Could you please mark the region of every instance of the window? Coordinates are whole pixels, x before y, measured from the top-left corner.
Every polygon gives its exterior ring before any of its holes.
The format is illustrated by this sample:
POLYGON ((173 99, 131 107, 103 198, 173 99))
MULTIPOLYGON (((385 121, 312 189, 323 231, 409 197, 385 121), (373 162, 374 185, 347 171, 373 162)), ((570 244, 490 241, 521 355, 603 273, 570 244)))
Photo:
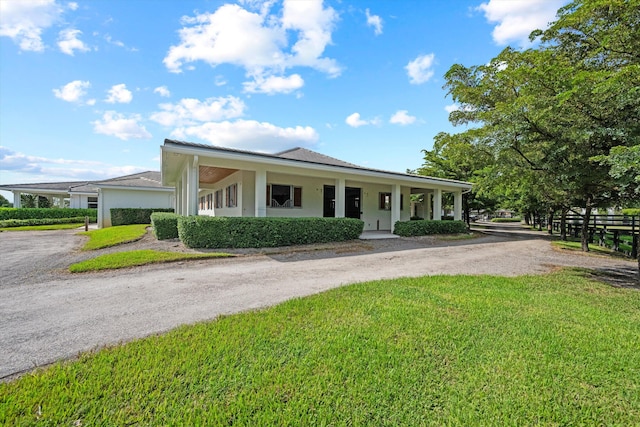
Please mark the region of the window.
POLYGON ((391 193, 379 193, 379 209, 382 210, 391 210, 391 193))
POLYGON ((213 208, 213 195, 212 193, 208 193, 206 197, 206 209, 208 210, 212 210, 213 208))
POLYGON ((98 198, 96 197, 88 197, 88 206, 86 206, 90 209, 97 209, 98 207, 98 198))
POLYGON ((267 205, 274 208, 302 208, 302 187, 298 187, 287 185, 281 185, 273 184, 267 186, 267 205))
MULTIPOLYGON (((379 193, 379 209, 382 210, 391 210, 391 193, 379 193)), ((400 194, 400 209, 403 210, 403 194, 400 194)))
POLYGON ((214 205, 215 209, 218 209, 223 207, 223 190, 217 190, 215 193, 215 203, 214 205))
POLYGON ((230 208, 236 207, 237 205, 237 184, 232 184, 226 188, 226 206, 230 208))
POLYGON ((205 200, 206 200, 205 196, 203 196, 199 198, 199 210, 204 210, 205 208, 205 200))

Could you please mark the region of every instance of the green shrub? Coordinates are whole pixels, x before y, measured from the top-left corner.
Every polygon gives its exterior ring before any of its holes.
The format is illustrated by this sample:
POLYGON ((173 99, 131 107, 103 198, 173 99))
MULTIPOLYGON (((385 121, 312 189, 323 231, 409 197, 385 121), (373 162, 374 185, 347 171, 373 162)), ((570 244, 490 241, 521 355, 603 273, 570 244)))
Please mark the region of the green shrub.
POLYGON ((491 222, 498 223, 510 223, 521 222, 521 218, 519 217, 515 217, 513 218, 495 218, 491 219, 491 222))
POLYGON ((151 222, 150 216, 154 212, 173 212, 173 209, 159 208, 110 208, 111 218, 111 225, 115 226, 137 224, 150 224, 151 222))
POLYGON ((416 220, 412 221, 397 221, 394 228, 394 234, 405 237, 438 234, 445 234, 466 233, 467 229, 466 225, 463 221, 455 220, 416 220))
POLYGON ((83 222, 86 215, 92 218, 97 217, 97 209, 85 209, 63 208, 0 208, 0 220, 23 220, 32 219, 55 218, 70 218, 83 217, 83 222))
POLYGON ((356 239, 362 234, 364 224, 361 220, 349 218, 272 218, 232 217, 180 216, 178 220, 178 233, 181 240, 186 246, 193 248, 248 248, 271 247, 342 241, 356 239))
POLYGON ((153 227, 153 232, 156 238, 159 240, 171 239, 178 238, 178 214, 167 212, 155 212, 151 214, 151 223, 153 227))
MULTIPOLYGON (((42 218, 22 219, 18 219, 0 220, 0 228, 20 227, 25 226, 50 225, 59 224, 84 223, 86 217, 73 217, 69 218, 42 218)), ((89 222, 93 223, 97 223, 97 219, 94 215, 94 217, 89 217, 89 222)))
POLYGON ((622 213, 625 215, 633 216, 637 216, 640 215, 640 208, 629 208, 625 209, 622 209, 622 213))

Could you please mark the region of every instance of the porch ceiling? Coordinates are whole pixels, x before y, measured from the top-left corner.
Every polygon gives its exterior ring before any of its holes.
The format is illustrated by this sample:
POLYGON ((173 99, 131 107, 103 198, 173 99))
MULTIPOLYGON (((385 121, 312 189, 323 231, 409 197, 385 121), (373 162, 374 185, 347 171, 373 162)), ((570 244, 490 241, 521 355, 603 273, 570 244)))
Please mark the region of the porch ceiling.
POLYGON ((238 171, 238 169, 232 169, 217 167, 205 166, 199 165, 199 179, 200 183, 205 184, 213 184, 217 182, 238 171))

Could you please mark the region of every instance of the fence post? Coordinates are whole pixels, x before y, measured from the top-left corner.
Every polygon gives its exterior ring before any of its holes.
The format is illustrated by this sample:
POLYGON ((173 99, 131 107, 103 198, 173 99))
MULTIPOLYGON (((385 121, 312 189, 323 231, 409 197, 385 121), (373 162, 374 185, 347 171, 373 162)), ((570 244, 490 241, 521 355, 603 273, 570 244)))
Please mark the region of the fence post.
MULTIPOLYGON (((636 233, 636 229, 635 228, 636 224, 635 220, 635 216, 632 216, 632 226, 631 230, 632 234, 632 246, 631 257, 635 259, 638 258, 638 254, 639 238, 640 233, 636 233)), ((640 275, 640 270, 639 273, 640 275)))
POLYGON ((85 231, 88 231, 89 225, 89 217, 87 216, 85 216, 85 231))

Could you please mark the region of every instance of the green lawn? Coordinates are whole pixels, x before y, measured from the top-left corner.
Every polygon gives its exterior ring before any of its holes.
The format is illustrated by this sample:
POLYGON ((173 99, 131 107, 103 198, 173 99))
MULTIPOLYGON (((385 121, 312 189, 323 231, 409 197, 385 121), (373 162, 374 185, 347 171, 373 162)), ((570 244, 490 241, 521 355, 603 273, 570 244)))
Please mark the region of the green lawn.
POLYGON ((293 300, 265 310, 227 316, 108 349, 28 375, 10 383, 0 384, 0 425, 232 425, 253 426, 308 425, 462 425, 640 425, 640 292, 612 287, 585 279, 578 271, 564 271, 546 275, 505 278, 482 276, 441 276, 372 282, 344 287, 310 297, 293 300))
POLYGON ((185 253, 164 251, 148 250, 136 250, 102 255, 92 259, 73 264, 69 268, 70 272, 75 273, 113 269, 118 269, 149 264, 185 260, 211 258, 231 257, 233 255, 222 253, 185 253))
POLYGON ((132 224, 134 225, 129 225, 109 227, 85 232, 77 233, 79 234, 89 236, 89 239, 82 249, 85 250, 95 250, 135 241, 141 239, 146 233, 146 229, 150 225, 140 224, 132 224))
POLYGON ((46 225, 28 226, 12 227, 8 227, 0 228, 0 232, 3 231, 27 231, 50 230, 56 230, 71 229, 78 228, 84 226, 84 223, 73 223, 69 224, 56 224, 46 225))

